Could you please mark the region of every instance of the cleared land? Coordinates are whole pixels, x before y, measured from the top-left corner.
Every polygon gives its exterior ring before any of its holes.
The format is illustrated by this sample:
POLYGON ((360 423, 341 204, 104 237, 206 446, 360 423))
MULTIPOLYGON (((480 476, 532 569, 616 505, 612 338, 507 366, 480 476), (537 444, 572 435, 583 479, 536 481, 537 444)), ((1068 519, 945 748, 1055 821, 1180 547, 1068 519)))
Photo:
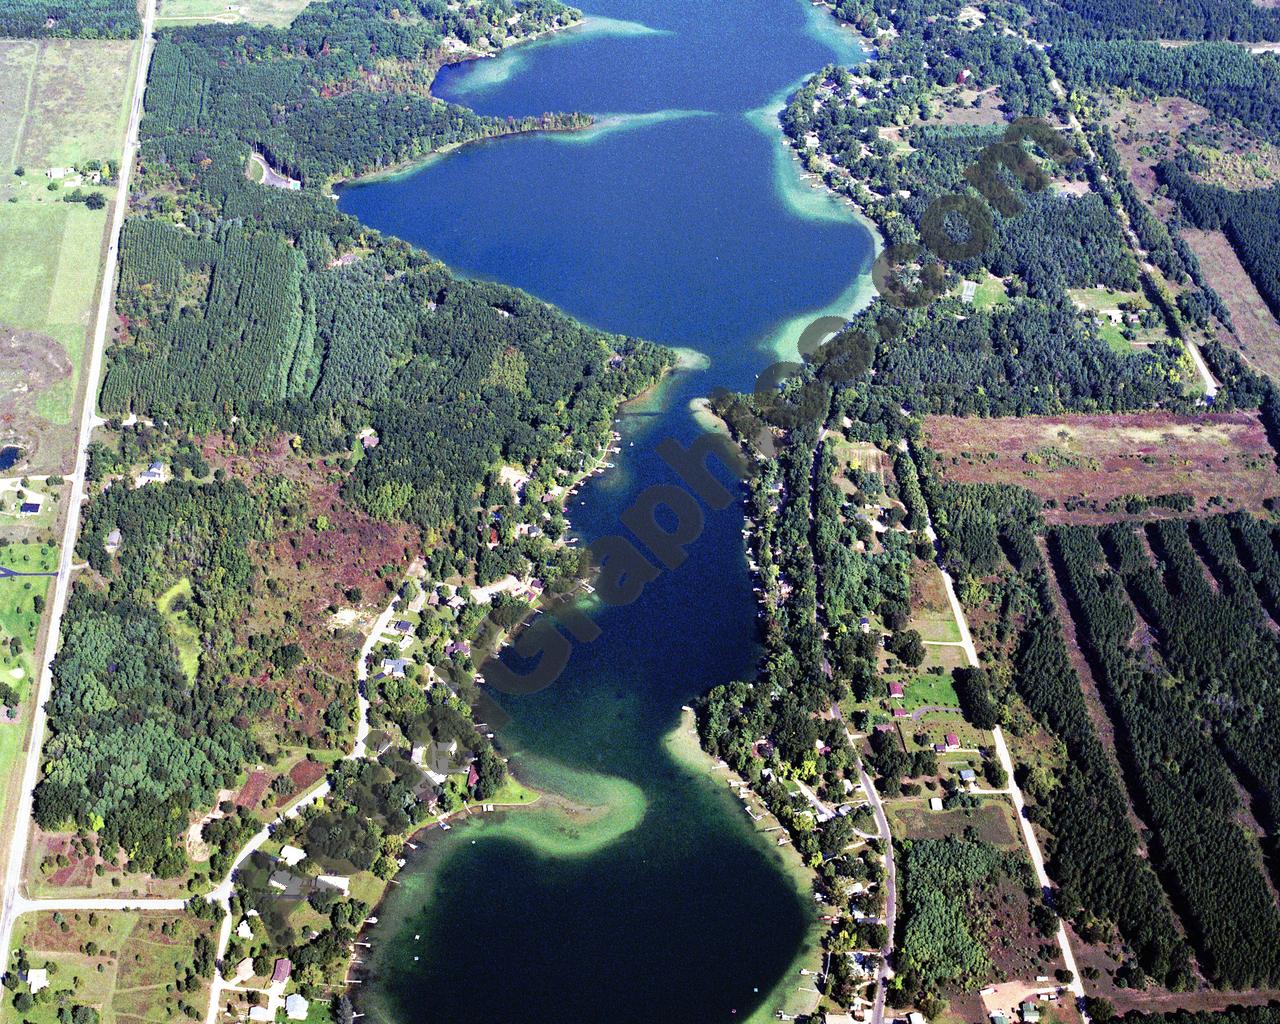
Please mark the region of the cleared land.
POLYGON ((1140 513, 1151 515, 1170 514, 1166 508, 1126 508, 1126 499, 1190 494, 1195 511, 1259 509, 1264 499, 1280 494, 1280 479, 1265 429, 1254 411, 1189 416, 1155 412, 1138 414, 976 419, 940 416, 926 417, 925 429, 929 445, 940 454, 940 467, 948 482, 1014 484, 1028 488, 1046 502, 1045 517, 1051 523, 1111 521, 1140 513))
MULTIPOLYGON (((10 996, 4 999, 0 1013, 0 1023, 56 1024, 60 1008, 81 1005, 98 1009, 103 1022, 121 1024, 173 1020, 180 1005, 203 1009, 208 999, 208 982, 201 978, 193 991, 174 991, 177 981, 186 978, 192 964, 197 933, 208 934, 214 925, 185 916, 159 913, 109 912, 38 913, 22 918, 15 932, 15 947, 25 951, 32 967, 48 968, 50 998, 43 995, 33 1008, 18 1013, 10 996)), ((19 992, 27 991, 26 983, 20 983, 19 992)))
POLYGON ((157 13, 157 27, 183 25, 207 22, 234 23, 243 22, 281 26, 288 25, 307 4, 310 0, 235 0, 229 3, 224 0, 160 0, 157 13))
POLYGON ((128 92, 133 73, 137 44, 130 41, 49 40, 41 42, 32 59, 26 109, 14 165, 25 165, 30 173, 42 174, 49 165, 74 165, 88 159, 119 159, 128 113, 128 92))
POLYGON ((73 438, 71 411, 80 381, 80 368, 99 282, 111 191, 100 187, 108 208, 94 211, 79 203, 66 203, 45 172, 93 159, 102 162, 119 158, 125 127, 130 77, 136 58, 137 44, 126 42, 51 40, 0 42, 0 155, 0 261, 0 441, 17 441, 27 452, 20 472, 68 472, 73 438))
POLYGON ((1222 298, 1231 316, 1234 331, 1219 330, 1219 337, 1227 346, 1237 349, 1251 367, 1274 378, 1280 379, 1280 325, 1265 303, 1223 232, 1185 228, 1181 234, 1198 258, 1207 281, 1222 298))

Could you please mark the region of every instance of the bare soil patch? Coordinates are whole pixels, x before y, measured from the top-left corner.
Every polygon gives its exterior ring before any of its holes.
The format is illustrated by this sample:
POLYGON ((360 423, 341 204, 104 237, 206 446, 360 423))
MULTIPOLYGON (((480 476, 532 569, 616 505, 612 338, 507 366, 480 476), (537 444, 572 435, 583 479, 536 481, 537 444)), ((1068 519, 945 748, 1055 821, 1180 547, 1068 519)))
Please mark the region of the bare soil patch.
POLYGON ((0 325, 0 443, 16 442, 25 449, 25 463, 44 471, 65 469, 60 448, 65 447, 66 428, 52 423, 37 412, 35 402, 50 387, 72 377, 72 365, 64 349, 55 339, 37 332, 0 325))
POLYGON ((1045 519, 1052 523, 1093 523, 1262 507, 1263 500, 1280 494, 1280 478, 1275 463, 1276 456, 1257 413, 1241 412, 1180 415, 1164 412, 985 419, 939 416, 926 417, 925 430, 929 445, 940 454, 940 470, 951 482, 1014 484, 1031 490, 1045 502, 1045 519), (1191 495, 1192 508, 1177 512, 1161 507, 1138 507, 1126 499, 1148 499, 1177 494, 1191 495))

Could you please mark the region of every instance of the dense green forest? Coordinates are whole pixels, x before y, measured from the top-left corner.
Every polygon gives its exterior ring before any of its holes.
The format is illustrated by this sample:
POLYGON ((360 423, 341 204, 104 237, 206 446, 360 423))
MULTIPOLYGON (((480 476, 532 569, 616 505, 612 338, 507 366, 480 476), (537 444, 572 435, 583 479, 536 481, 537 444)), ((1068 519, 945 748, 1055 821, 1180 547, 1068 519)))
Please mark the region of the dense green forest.
POLYGON ((44 828, 79 827, 97 831, 104 856, 114 858, 117 845, 128 853, 130 869, 166 876, 180 874, 187 864, 175 836, 186 827, 189 811, 210 806, 217 789, 232 784, 244 761, 259 752, 246 724, 270 706, 272 696, 264 690, 229 683, 234 638, 231 626, 243 607, 254 573, 246 546, 272 521, 270 509, 238 483, 175 484, 134 490, 118 482, 88 506, 77 552, 106 577, 106 590, 78 583, 65 616, 61 646, 56 657, 42 778, 35 792, 35 820, 44 828), (190 580, 191 592, 180 608, 199 634, 200 664, 192 679, 184 672, 172 632, 155 604, 162 593, 182 579, 190 580), (122 535, 118 558, 107 557, 103 541, 115 529, 122 535))
POLYGON ((0 0, 0 37, 119 38, 136 38, 142 30, 135 0, 0 0))
MULTIPOLYGON (((1183 523, 1160 522, 1151 529, 1152 549, 1167 568, 1162 580, 1131 528, 1117 525, 1099 533, 1084 527, 1059 527, 1050 534, 1051 549, 1086 652, 1124 741, 1122 749, 1141 800, 1140 811, 1151 826, 1154 861, 1178 896, 1178 905, 1207 976, 1223 987, 1245 988, 1275 984, 1280 968, 1274 936, 1280 932, 1280 913, 1265 878, 1255 841, 1235 822, 1242 808, 1227 756, 1201 730, 1196 706, 1215 707, 1217 701, 1188 678, 1185 687, 1176 685, 1130 643, 1138 624, 1131 598, 1160 635, 1162 652, 1169 655, 1169 668, 1179 667, 1178 643, 1191 647, 1214 643, 1216 636, 1170 618, 1174 604, 1196 619, 1212 613, 1213 598, 1202 575, 1194 586, 1189 575, 1203 573, 1190 551, 1183 523), (1155 617, 1163 605, 1165 618, 1155 617)), ((1212 616, 1226 643, 1249 639, 1252 618, 1212 616)))
MULTIPOLYGON (((1172 0, 1168 2, 1135 4, 1119 0, 1033 0, 1010 14, 1025 19, 1025 26, 1036 38, 1053 41, 1076 38, 1144 38, 1252 40, 1280 38, 1280 21, 1275 12, 1244 0, 1172 0)), ((833 0, 836 15, 868 33, 892 25, 900 30, 920 29, 936 17, 940 20, 954 18, 963 6, 962 0, 947 0, 941 3, 923 0, 833 0)))
POLYGON ((450 144, 521 130, 578 126, 589 122, 576 116, 516 119, 480 117, 468 109, 435 100, 428 90, 442 58, 439 47, 445 37, 487 49, 576 20, 580 14, 552 0, 516 5, 507 0, 484 0, 464 13, 439 0, 419 0, 409 5, 416 17, 403 17, 399 9, 381 0, 336 0, 307 7, 287 29, 205 25, 166 32, 153 58, 146 97, 145 136, 159 140, 171 135, 245 143, 261 153, 274 168, 308 183, 321 183, 330 176, 349 176, 418 157, 450 144))

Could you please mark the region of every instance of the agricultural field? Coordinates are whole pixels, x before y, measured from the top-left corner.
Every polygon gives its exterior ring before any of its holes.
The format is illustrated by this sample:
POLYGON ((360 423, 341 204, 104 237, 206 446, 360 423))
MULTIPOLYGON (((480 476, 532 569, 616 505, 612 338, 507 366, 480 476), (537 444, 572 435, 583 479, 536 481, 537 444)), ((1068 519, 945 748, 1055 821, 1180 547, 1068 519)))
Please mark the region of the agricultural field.
POLYGON ((157 27, 176 26, 211 22, 224 23, 244 23, 286 26, 306 7, 309 0, 159 0, 157 15, 157 27))
POLYGON ((202 1011, 208 1000, 208 983, 195 968, 197 957, 212 963, 210 938, 214 925, 187 916, 161 913, 69 911, 23 916, 15 929, 14 947, 24 955, 30 968, 47 970, 48 987, 27 1006, 30 989, 24 981, 0 1003, 0 1023, 55 1024, 78 1005, 98 1010, 102 1024, 136 1024, 174 1020, 175 1011, 189 1006, 202 1011), (17 1010, 19 1000, 26 1009, 17 1010))
POLYGON ((21 165, 32 175, 42 175, 48 167, 74 165, 90 159, 118 159, 127 122, 129 91, 136 61, 136 43, 129 41, 98 41, 53 39, 37 42, 0 42, 0 80, 17 87, 19 96, 26 96, 25 108, 19 112, 19 132, 7 128, 7 118, 0 120, 0 130, 8 130, 0 140, 0 150, 10 157, 6 173, 21 165))
POLYGON ((1159 412, 1124 415, 1081 415, 973 420, 946 416, 926 416, 925 429, 930 447, 939 453, 939 469, 949 482, 1015 484, 1031 490, 1045 502, 1044 518, 1051 523, 1108 521, 1138 514, 1164 515, 1208 510, 1260 509, 1264 500, 1280 494, 1280 479, 1266 432, 1256 412, 1241 411, 1190 416, 1159 412), (1189 508, 1177 501, 1151 504, 1150 499, 1179 494, 1191 496, 1189 508))
POLYGON ((73 437, 72 409, 80 381, 80 369, 97 296, 111 194, 111 189, 85 182, 83 189, 98 192, 107 202, 102 210, 62 201, 63 174, 55 180, 46 173, 94 160, 104 163, 119 158, 127 117, 127 102, 137 45, 127 42, 50 40, 0 42, 0 251, 0 441, 17 441, 26 453, 20 472, 62 472, 69 471, 73 437))

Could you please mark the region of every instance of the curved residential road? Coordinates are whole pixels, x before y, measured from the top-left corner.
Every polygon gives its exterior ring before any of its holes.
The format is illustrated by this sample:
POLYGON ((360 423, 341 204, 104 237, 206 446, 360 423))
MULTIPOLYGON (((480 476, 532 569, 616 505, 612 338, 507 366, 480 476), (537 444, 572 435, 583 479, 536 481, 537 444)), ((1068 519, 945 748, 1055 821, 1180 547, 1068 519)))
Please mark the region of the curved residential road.
POLYGON ((70 490, 58 571, 53 589, 44 656, 35 692, 33 721, 5 868, 0 923, 0 957, 6 965, 16 918, 25 902, 20 895, 24 864, 31 833, 33 791, 39 778, 40 757, 46 724, 45 706, 51 694, 52 681, 51 664, 69 594, 74 548, 80 522, 81 505, 85 498, 85 478, 108 323, 110 319, 122 226, 128 202, 129 187, 137 150, 140 119, 150 57, 154 44, 155 0, 146 0, 142 23, 142 36, 115 201, 112 209, 107 252, 102 272, 99 301, 89 355, 84 367, 84 396, 81 407, 74 473, 69 478, 70 490))
MULTIPOLYGON (((329 782, 324 780, 294 803, 283 813, 253 836, 238 853, 221 884, 205 898, 222 906, 223 916, 216 947, 216 959, 221 962, 229 945, 233 922, 230 907, 230 899, 234 885, 234 877, 241 864, 269 838, 276 825, 285 820, 295 817, 306 807, 324 798, 329 792, 329 782)), ((370 729, 367 713, 370 705, 365 692, 368 675, 368 658, 389 627, 398 601, 394 596, 374 623, 358 656, 356 670, 358 685, 358 715, 355 741, 351 750, 344 758, 348 760, 362 758, 366 753, 366 742, 370 729)), ((222 995, 230 986, 219 971, 214 972, 204 1024, 216 1024, 222 995)))

